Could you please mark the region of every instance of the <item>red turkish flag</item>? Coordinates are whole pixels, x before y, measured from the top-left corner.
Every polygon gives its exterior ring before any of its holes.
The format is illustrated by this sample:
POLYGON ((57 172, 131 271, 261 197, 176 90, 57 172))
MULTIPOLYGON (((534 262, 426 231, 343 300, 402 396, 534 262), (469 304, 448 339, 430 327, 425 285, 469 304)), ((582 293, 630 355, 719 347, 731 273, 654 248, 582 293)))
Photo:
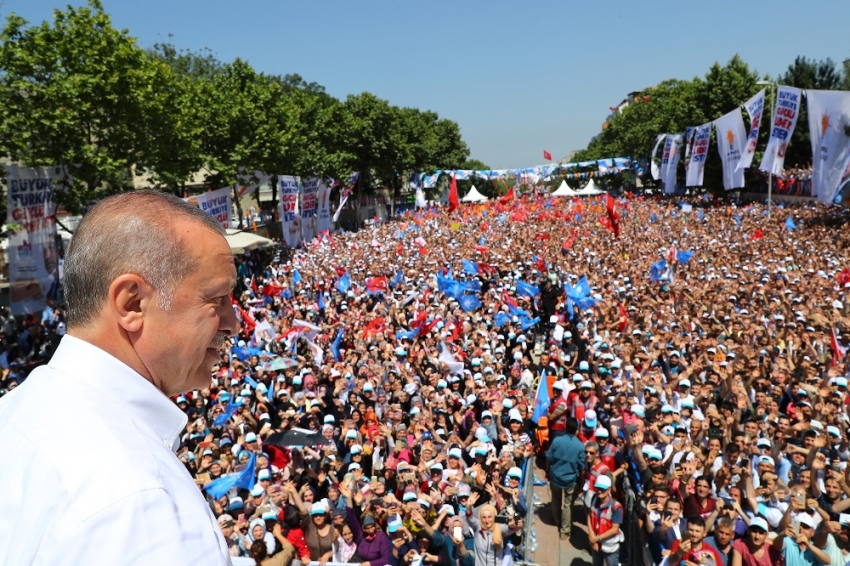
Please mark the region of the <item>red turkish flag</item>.
POLYGON ((552 154, 545 150, 543 150, 543 153, 544 159, 552 161, 552 154))
POLYGON ((453 175, 451 182, 449 195, 448 200, 449 205, 448 212, 451 213, 459 207, 459 200, 458 196, 457 185, 455 175, 453 175))
POLYGON ((404 248, 403 244, 404 243, 400 241, 397 247, 396 254, 399 256, 403 255, 404 248))
POLYGON ((626 330, 628 323, 628 314, 625 308, 622 303, 618 303, 618 308, 620 319, 618 328, 618 332, 622 333, 626 330))
POLYGON ((498 199, 498 203, 501 204, 505 204, 509 203, 514 200, 514 191, 512 187, 506 194, 498 199))
POLYGON ((753 233, 750 239, 752 241, 758 240, 762 239, 764 235, 763 232, 760 228, 757 228, 753 233))

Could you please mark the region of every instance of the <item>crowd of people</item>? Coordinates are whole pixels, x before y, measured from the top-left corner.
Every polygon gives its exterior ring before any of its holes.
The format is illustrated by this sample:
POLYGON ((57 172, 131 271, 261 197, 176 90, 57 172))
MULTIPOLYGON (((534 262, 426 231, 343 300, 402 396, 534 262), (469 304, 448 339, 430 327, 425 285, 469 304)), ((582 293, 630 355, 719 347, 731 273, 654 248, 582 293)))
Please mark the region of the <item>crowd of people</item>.
MULTIPOLYGON (((811 187, 812 169, 811 164, 803 166, 796 164, 794 166, 783 170, 782 175, 777 175, 773 177, 772 193, 778 195, 807 197, 811 197, 811 187)), ((760 169, 754 166, 751 170, 755 175, 757 181, 754 188, 756 192, 767 193, 769 178, 768 174, 760 169)))
MULTIPOLYGON (((386 566, 499 566, 530 551, 523 537, 530 505, 521 486, 535 470, 551 487, 552 505, 537 512, 552 519, 562 538, 586 537, 595 564, 743 565, 844 564, 850 559, 850 477, 846 463, 850 441, 845 345, 850 343, 850 251, 844 210, 811 205, 775 208, 769 222, 763 205, 605 196, 585 200, 538 197, 418 211, 353 233, 326 234, 300 249, 255 251, 236 258, 239 282, 232 301, 243 328, 222 350, 209 387, 174 399, 190 418, 177 454, 206 495, 234 557, 247 557, 262 565, 315 562, 386 566), (281 446, 266 441, 273 433, 302 428, 324 438, 312 445, 281 446), (213 495, 206 488, 221 477, 249 472, 250 483, 213 495)), ((2 388, 7 391, 26 377, 15 368, 45 359, 65 331, 60 308, 54 306, 20 326, 7 319, 2 388)))

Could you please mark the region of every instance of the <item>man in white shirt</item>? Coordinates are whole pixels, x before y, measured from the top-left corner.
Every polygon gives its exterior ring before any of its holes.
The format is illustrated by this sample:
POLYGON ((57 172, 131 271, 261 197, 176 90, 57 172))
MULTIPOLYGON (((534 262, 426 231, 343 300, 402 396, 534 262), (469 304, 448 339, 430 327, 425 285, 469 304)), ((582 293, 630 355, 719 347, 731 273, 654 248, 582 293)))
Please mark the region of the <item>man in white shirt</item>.
POLYGON ((232 257, 223 231, 214 218, 172 196, 155 191, 134 191, 100 201, 82 220, 71 243, 65 264, 67 332, 48 365, 36 369, 22 385, 0 400, 0 443, 6 456, 0 474, 0 564, 67 565, 93 564, 230 565, 228 546, 212 512, 188 471, 174 454, 188 417, 167 397, 210 386, 212 364, 218 361, 218 349, 238 327, 229 296, 237 280, 232 257))

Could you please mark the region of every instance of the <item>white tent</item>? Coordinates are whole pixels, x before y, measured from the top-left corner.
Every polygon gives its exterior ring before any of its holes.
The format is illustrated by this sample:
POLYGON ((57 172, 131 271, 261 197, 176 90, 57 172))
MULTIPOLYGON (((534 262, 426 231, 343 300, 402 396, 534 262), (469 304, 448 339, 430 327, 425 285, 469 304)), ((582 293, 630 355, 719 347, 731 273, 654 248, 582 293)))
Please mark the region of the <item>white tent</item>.
POLYGON ((589 196, 602 194, 605 192, 597 187, 594 182, 592 177, 585 186, 578 193, 579 196, 589 196))
POLYGON ((461 202, 484 202, 488 200, 485 196, 478 192, 475 186, 473 184, 470 190, 461 200, 461 202))
POLYGON ((550 196, 565 197, 579 196, 579 193, 573 190, 568 186, 563 179, 562 182, 556 191, 552 192, 550 196))
POLYGON ((253 233, 241 231, 237 229, 227 229, 226 239, 231 249, 232 253, 236 255, 259 248, 263 248, 272 244, 272 240, 253 233))

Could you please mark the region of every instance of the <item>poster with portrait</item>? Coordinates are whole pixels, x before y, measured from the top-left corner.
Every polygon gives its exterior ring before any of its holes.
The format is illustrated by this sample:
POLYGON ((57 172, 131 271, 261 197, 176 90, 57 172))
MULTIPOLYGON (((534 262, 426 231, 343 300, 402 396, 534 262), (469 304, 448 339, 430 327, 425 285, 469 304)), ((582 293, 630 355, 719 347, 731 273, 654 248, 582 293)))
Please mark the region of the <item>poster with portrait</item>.
POLYGON ((7 209, 7 227, 9 231, 7 254, 9 268, 11 313, 15 315, 22 315, 41 312, 46 307, 46 300, 57 298, 59 287, 59 271, 60 251, 57 244, 56 213, 55 193, 61 190, 64 174, 62 167, 27 168, 10 165, 6 167, 7 209))

